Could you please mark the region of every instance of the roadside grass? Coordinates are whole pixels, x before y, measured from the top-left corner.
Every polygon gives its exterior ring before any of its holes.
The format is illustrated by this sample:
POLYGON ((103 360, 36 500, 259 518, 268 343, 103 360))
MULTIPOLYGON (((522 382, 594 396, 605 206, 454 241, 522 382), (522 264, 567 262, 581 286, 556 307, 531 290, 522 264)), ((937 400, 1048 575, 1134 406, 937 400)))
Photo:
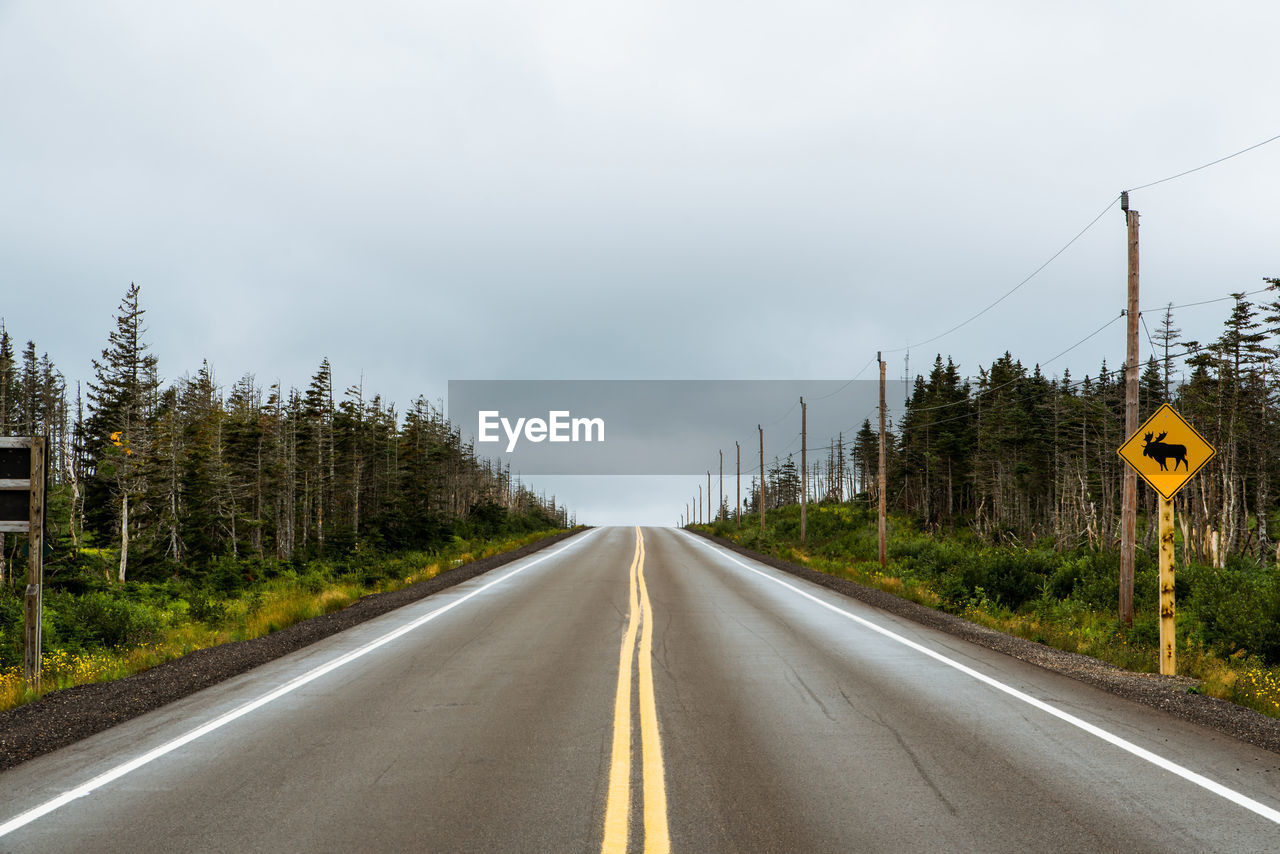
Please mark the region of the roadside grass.
MULTIPOLYGON (((365 595, 394 591, 432 578, 449 569, 528 545, 560 531, 547 530, 505 539, 455 542, 453 547, 438 553, 415 552, 367 556, 345 567, 323 561, 312 561, 301 574, 290 569, 234 595, 220 596, 203 589, 187 591, 185 597, 165 598, 158 606, 141 601, 136 607, 152 617, 154 623, 135 635, 132 642, 103 646, 81 643, 49 646, 42 655, 41 688, 33 692, 25 682, 21 664, 0 668, 0 712, 32 701, 50 692, 79 685, 120 679, 203 648, 265 636, 310 618, 342 610, 365 595)), ((51 614, 46 611, 46 627, 50 629, 51 614)), ((146 591, 154 599, 156 591, 146 591)))
MULTIPOLYGON (((761 533, 757 517, 744 517, 742 529, 731 522, 690 526, 758 551, 960 616, 986 627, 1059 649, 1089 656, 1133 672, 1158 672, 1158 630, 1154 566, 1140 563, 1135 586, 1135 618, 1132 626, 1123 626, 1108 598, 1115 592, 1114 576, 1108 574, 1107 556, 1057 553, 1045 548, 994 547, 980 543, 969 531, 940 537, 918 532, 905 520, 893 520, 887 567, 880 567, 874 517, 849 506, 810 505, 806 547, 799 545, 799 507, 769 511, 766 530, 761 533)), ((1198 681, 1189 691, 1223 699, 1280 719, 1280 663, 1268 659, 1270 637, 1255 630, 1274 611, 1253 606, 1255 598, 1265 604, 1270 582, 1267 569, 1214 570, 1195 567, 1179 572, 1178 673, 1198 681), (1253 649, 1241 640, 1253 640, 1253 649)))

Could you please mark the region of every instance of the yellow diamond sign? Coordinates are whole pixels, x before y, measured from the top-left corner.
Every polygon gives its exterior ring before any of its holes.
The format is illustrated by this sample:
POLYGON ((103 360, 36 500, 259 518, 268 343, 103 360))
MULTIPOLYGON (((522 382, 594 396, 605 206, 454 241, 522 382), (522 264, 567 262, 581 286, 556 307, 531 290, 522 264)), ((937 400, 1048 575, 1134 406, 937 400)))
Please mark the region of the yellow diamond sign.
POLYGON ((1216 455, 1216 450, 1166 402, 1118 449, 1119 455, 1157 492, 1166 499, 1170 499, 1206 464, 1216 455))

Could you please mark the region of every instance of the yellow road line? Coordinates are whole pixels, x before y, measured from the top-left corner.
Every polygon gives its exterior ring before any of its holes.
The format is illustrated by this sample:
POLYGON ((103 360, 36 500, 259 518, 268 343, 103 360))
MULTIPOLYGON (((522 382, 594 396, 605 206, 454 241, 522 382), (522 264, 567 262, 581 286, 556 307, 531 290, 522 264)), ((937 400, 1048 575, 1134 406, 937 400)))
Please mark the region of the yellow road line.
POLYGON ((639 622, 638 592, 636 579, 641 555, 641 546, 638 538, 629 574, 630 599, 628 628, 622 644, 619 663, 619 675, 615 700, 612 751, 602 850, 602 854, 625 854, 627 847, 630 801, 631 716, 631 684, 632 660, 639 622))
POLYGON ((668 854, 670 847, 664 769, 657 718, 652 666, 653 613, 644 576, 644 545, 641 530, 637 525, 635 551, 629 574, 629 622, 620 653, 618 686, 616 691, 612 751, 602 854, 626 854, 628 842, 630 802, 632 658, 636 653, 637 632, 643 619, 639 642, 638 669, 644 833, 644 851, 648 854, 668 854))
POLYGON ((637 526, 637 535, 640 551, 640 562, 638 580, 643 611, 643 620, 638 665, 644 804, 645 854, 667 854, 670 849, 664 769, 657 717, 652 665, 653 612, 643 572, 644 550, 642 535, 637 526))

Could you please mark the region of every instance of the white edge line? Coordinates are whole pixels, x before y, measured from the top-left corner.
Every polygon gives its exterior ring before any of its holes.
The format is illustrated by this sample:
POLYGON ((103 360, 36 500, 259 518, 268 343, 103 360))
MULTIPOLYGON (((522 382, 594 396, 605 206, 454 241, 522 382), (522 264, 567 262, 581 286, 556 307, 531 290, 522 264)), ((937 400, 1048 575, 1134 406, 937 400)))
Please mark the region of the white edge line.
POLYGON ((129 761, 117 766, 50 800, 26 811, 0 825, 0 838, 10 833, 162 757, 353 661, 412 631, 433 619, 531 567, 566 551, 586 539, 598 529, 592 529, 572 539, 567 545, 536 558, 444 606, 411 621, 363 645, 301 675, 279 687, 129 761))
POLYGON ((724 558, 825 608, 959 671, 1012 697, 1026 703, 1209 791, 1280 825, 1280 812, 1240 793, 1036 698, 872 622, 847 611, 770 574, 747 565, 733 556, 721 547, 691 533, 684 532, 686 536, 724 558))

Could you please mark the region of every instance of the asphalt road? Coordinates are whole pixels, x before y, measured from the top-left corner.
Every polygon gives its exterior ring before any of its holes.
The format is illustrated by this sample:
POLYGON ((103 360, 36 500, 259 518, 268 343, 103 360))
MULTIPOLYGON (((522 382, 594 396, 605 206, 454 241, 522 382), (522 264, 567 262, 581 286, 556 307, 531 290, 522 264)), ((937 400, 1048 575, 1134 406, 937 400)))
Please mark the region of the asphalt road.
POLYGON ((955 638, 897 618, 672 530, 612 528, 593 531, 474 579, 104 733, 0 774, 0 852, 572 851, 629 850, 706 852, 935 851, 1280 851, 1280 757, 955 638))

